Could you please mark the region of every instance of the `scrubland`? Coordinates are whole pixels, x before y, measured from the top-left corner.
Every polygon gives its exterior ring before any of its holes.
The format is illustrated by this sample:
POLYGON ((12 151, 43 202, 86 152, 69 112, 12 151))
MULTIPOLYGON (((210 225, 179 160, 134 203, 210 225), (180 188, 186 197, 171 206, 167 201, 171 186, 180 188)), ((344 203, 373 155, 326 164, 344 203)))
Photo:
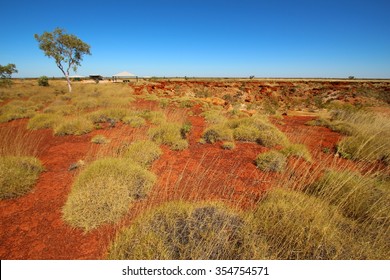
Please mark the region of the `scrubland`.
POLYGON ((1 237, 1 258, 39 258, 180 259, 390 259, 390 122, 390 85, 389 81, 221 80, 171 80, 149 79, 131 83, 112 83, 90 84, 75 81, 72 94, 66 93, 64 80, 50 80, 48 87, 39 87, 36 80, 15 80, 11 87, 0 87, 0 200, 2 231, 13 228, 1 237), (44 253, 64 242, 50 238, 50 244, 44 244, 44 234, 52 233, 59 238, 64 231, 72 241, 59 255, 44 253), (36 213, 33 205, 23 213, 32 215, 30 220, 21 221, 13 216, 23 204, 32 201, 47 205, 46 212, 36 213), (50 210, 50 203, 40 190, 43 186, 58 194, 58 207, 50 210), (43 177, 46 172, 64 182, 62 186, 46 182, 43 177), (35 234, 26 236, 17 233, 17 227, 27 228, 35 234), (24 254, 22 247, 31 242, 41 242, 24 254), (43 228, 38 225, 44 220, 52 221, 43 228))

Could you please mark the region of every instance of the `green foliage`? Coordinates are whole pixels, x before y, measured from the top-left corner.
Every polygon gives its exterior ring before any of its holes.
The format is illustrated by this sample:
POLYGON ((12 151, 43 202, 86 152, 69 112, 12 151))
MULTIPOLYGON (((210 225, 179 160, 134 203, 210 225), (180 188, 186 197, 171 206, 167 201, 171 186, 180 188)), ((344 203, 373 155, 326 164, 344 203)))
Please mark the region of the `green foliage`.
POLYGON ((38 80, 38 85, 41 86, 49 86, 49 80, 47 76, 41 76, 38 80))
POLYGON ((129 159, 134 162, 139 164, 142 166, 146 167, 148 166, 162 155, 162 151, 159 146, 155 143, 151 141, 147 140, 139 140, 141 141, 136 141, 131 144, 126 150, 123 155, 124 157, 129 159))
POLYGON ((204 203, 192 204, 181 202, 170 202, 148 212, 143 214, 129 227, 120 232, 109 248, 108 259, 173 259, 177 260, 218 259, 222 260, 231 259, 245 259, 251 252, 246 240, 245 227, 245 222, 243 218, 225 206, 213 203, 204 203))
POLYGON ((286 162, 287 160, 286 156, 279 152, 274 150, 272 150, 267 152, 259 154, 256 158, 255 163, 256 161, 256 166, 261 170, 265 172, 280 172, 284 170, 286 166, 286 162))
POLYGON ((92 122, 89 120, 83 117, 75 117, 77 118, 67 119, 62 122, 54 128, 54 134, 59 136, 70 135, 80 135, 88 133, 92 131, 94 127, 92 122))
POLYGON ((42 165, 38 159, 34 157, 8 156, 2 156, 0 159, 0 199, 8 199, 18 197, 25 194, 30 191, 35 184, 40 174, 44 169, 42 165))
POLYGON ((70 225, 84 229, 86 232, 103 224, 117 222, 128 210, 131 203, 135 200, 145 197, 156 181, 155 175, 129 160, 114 158, 102 158, 92 163, 83 170, 76 179, 71 191, 63 208, 63 219, 70 225))
POLYGON ((67 79, 68 84, 69 92, 71 92, 71 83, 69 78, 69 72, 71 68, 75 72, 77 71, 77 67, 81 65, 82 57, 86 54, 90 55, 90 46, 74 35, 70 34, 66 34, 64 30, 57 27, 53 32, 45 32, 41 35, 35 34, 34 37, 38 41, 40 49, 44 52, 46 56, 54 58, 55 62, 57 66, 61 71, 67 79))
POLYGON ((9 86, 12 84, 11 79, 11 77, 13 73, 17 73, 18 71, 15 64, 8 64, 4 66, 2 65, 0 65, 0 86, 9 86))

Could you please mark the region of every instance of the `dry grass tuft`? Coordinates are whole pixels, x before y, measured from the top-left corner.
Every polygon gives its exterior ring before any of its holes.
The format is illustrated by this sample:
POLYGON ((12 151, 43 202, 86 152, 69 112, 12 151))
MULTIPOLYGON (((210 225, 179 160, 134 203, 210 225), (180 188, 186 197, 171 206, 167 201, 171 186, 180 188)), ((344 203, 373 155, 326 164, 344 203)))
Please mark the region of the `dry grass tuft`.
POLYGON ((108 256, 109 259, 177 259, 186 260, 209 259, 244 259, 253 252, 247 244, 243 217, 221 204, 211 203, 202 203, 192 204, 181 202, 171 202, 143 214, 129 227, 125 229, 121 232, 110 246, 108 256))
POLYGON ((0 159, 0 199, 8 199, 18 197, 25 194, 30 191, 35 184, 37 180, 39 175, 44 169, 42 165, 38 159, 34 157, 8 156, 2 156, 0 159))
POLYGON ((105 223, 110 223, 117 222, 128 210, 131 203, 135 200, 145 197, 156 181, 155 175, 129 160, 114 158, 102 158, 92 163, 81 171, 74 184, 66 202, 63 208, 63 219, 72 226, 82 228, 86 231, 93 229, 105 223))

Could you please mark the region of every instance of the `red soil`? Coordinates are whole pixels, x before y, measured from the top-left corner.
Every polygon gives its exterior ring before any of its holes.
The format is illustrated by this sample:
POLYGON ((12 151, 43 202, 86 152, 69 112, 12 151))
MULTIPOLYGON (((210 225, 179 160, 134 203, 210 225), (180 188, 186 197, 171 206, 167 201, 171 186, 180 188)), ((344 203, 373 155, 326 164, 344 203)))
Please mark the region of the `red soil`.
MULTIPOLYGON (((257 155, 268 149, 253 143, 237 143, 235 150, 222 150, 220 143, 210 144, 197 143, 205 127, 204 119, 198 115, 200 108, 194 108, 195 116, 189 117, 192 127, 189 137, 190 148, 179 152, 163 147, 163 156, 153 164, 152 169, 160 179, 147 198, 135 203, 121 223, 115 226, 108 225, 86 234, 80 230, 71 228, 61 220, 61 210, 68 196, 76 171, 68 171, 68 167, 79 160, 95 156, 97 145, 89 143, 92 135, 103 134, 111 138, 114 147, 138 137, 138 130, 119 124, 115 128, 98 130, 86 135, 58 137, 52 135, 52 130, 40 130, 32 133, 42 138, 39 157, 47 170, 41 175, 33 191, 20 198, 0 201, 0 259, 103 259, 109 242, 120 227, 131 222, 140 212, 166 201, 177 199, 195 200, 216 199, 246 209, 252 207, 271 184, 280 177, 263 173, 256 169, 253 161, 257 155)), ((304 123, 312 117, 286 117, 283 121, 286 125, 279 125, 280 129, 286 132, 292 141, 304 143, 308 145, 317 160, 325 156, 320 150, 324 147, 332 148, 339 139, 339 135, 325 128, 304 126, 304 123)), ((26 120, 6 124, 26 127, 26 120)), ((153 104, 140 102, 139 107, 147 107, 153 104)))

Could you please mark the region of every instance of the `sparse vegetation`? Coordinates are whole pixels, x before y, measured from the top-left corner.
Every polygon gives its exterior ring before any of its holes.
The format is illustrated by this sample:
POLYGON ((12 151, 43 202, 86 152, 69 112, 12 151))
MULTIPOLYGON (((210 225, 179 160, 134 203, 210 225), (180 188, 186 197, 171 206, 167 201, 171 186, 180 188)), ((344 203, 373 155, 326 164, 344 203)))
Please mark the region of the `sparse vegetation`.
MULTIPOLYGON (((38 79, 14 79, 12 87, 0 87, 0 185, 4 204, 15 208, 5 211, 4 229, 14 223, 16 228, 28 229, 27 220, 34 222, 42 218, 34 215, 46 215, 49 229, 56 232, 48 242, 56 242, 61 233, 70 234, 75 245, 79 231, 69 231, 69 227, 75 227, 87 231, 96 230, 81 240, 104 236, 111 243, 105 256, 114 259, 389 259, 389 167, 390 160, 388 110, 384 97, 389 83, 357 80, 333 87, 332 81, 225 81, 219 78, 206 83, 190 80, 173 82, 161 79, 153 82, 142 78, 137 83, 88 83, 87 81, 73 83, 73 94, 65 93, 64 80, 50 79, 50 87, 38 87, 38 79), (309 122, 308 125, 320 125, 330 130, 301 125, 315 115, 319 117, 309 122), (66 226, 57 227, 59 206, 66 226), (40 177, 39 185, 36 184, 39 175, 44 170, 40 160, 50 173, 40 177), (56 137, 61 135, 85 135, 80 137, 56 137), (53 129, 53 134, 39 129, 53 129), (29 216, 29 219, 18 219, 13 217, 29 216), (258 113, 277 114, 269 117, 258 113), (17 196, 29 193, 24 199, 17 196), (25 207, 24 202, 35 201, 25 207), (167 150, 188 150, 181 152, 167 150)), ((11 233, 4 235, 4 242, 11 243, 11 233)), ((16 231, 13 225, 9 228, 14 236, 16 231)), ((31 235, 21 236, 30 242, 31 235)), ((99 239, 91 243, 98 246, 99 239)))
POLYGON ((104 135, 97 134, 99 135, 95 135, 91 140, 92 143, 99 144, 106 144, 110 142, 109 138, 108 140, 104 135))

